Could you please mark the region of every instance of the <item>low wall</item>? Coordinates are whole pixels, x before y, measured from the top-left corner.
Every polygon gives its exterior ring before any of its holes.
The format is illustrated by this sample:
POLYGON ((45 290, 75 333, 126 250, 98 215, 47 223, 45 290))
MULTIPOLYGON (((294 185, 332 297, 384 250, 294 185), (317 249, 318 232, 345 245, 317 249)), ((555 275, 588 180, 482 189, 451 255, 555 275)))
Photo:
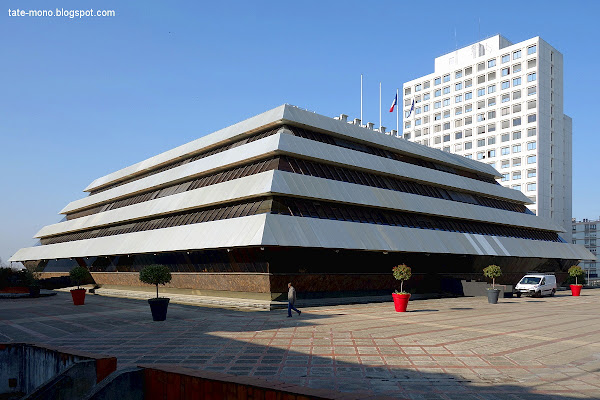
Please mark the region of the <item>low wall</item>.
MULTIPOLYGON (((462 283, 463 291, 465 296, 487 296, 487 290, 492 288, 492 285, 486 282, 477 282, 471 281, 471 282, 462 280, 461 283, 462 283)), ((496 284, 495 288, 500 290, 499 298, 512 297, 513 289, 513 285, 502 285, 496 284)))
POLYGON ((254 399, 301 400, 315 400, 341 398, 343 394, 323 389, 315 389, 269 380, 269 381, 254 377, 235 376, 222 373, 173 367, 143 367, 144 371, 144 400, 180 399, 195 398, 194 393, 202 393, 204 399, 237 399, 241 400, 254 399))
MULTIPOLYGON (((394 289, 399 289, 400 283, 394 279, 392 273, 241 273, 211 273, 207 272, 187 273, 172 272, 172 280, 169 284, 158 287, 161 293, 184 294, 217 297, 250 298, 264 300, 278 300, 285 301, 287 297, 288 283, 292 282, 300 299, 339 297, 377 296, 392 293, 394 289)), ((448 292, 457 295, 462 294, 459 280, 438 274, 423 274, 415 273, 411 279, 404 284, 406 289, 419 294, 448 292), (454 285, 447 284, 450 280, 454 285)), ((140 282, 138 272, 91 272, 95 283, 107 288, 130 290, 155 291, 154 287, 140 282)))
POLYGON ((96 379, 95 360, 78 361, 63 371, 58 375, 50 379, 30 393, 22 400, 46 400, 50 399, 57 400, 66 400, 83 399, 97 384, 96 379))
MULTIPOLYGON (((169 284, 159 287, 170 288, 215 291, 250 292, 259 293, 270 293, 269 273, 216 273, 200 272, 198 273, 172 273, 172 280, 169 284)), ((96 284, 103 285, 127 286, 136 287, 148 287, 148 285, 139 281, 139 273, 135 272, 92 272, 91 274, 96 284)))
POLYGON ((69 276, 69 272, 40 272, 40 278, 43 279, 52 278, 65 277, 69 276))
MULTIPOLYGON (((43 289, 51 290, 61 288, 68 287, 73 285, 68 272, 41 272, 40 275, 40 284, 43 289)), ((82 284, 94 283, 91 279, 88 281, 82 282, 82 284)))
POLYGON ((290 281, 298 292, 306 293, 313 292, 328 292, 351 291, 376 290, 390 290, 399 285, 390 272, 385 274, 379 273, 308 273, 286 274, 272 274, 270 277, 270 286, 272 292, 287 292, 287 285, 290 281))
POLYGON ((77 362, 90 360, 95 363, 96 382, 100 381, 116 369, 117 362, 115 357, 107 357, 44 346, 44 347, 32 344, 18 343, 0 344, 0 390, 0 394, 15 392, 31 393, 39 386, 66 370, 77 362))
POLYGON ((92 390, 88 397, 84 400, 144 400, 144 369, 135 367, 121 369, 110 375, 92 390))
POLYGON ((85 400, 110 400, 114 399, 127 400, 199 399, 225 399, 248 400, 254 399, 301 400, 344 399, 348 397, 342 393, 324 389, 316 389, 254 377, 235 376, 211 371, 189 369, 170 366, 156 366, 142 366, 117 371, 96 387, 93 391, 85 400))
POLYGON ((15 287, 7 287, 0 289, 0 293, 7 293, 16 294, 29 293, 29 288, 27 287, 22 287, 19 286, 15 287))

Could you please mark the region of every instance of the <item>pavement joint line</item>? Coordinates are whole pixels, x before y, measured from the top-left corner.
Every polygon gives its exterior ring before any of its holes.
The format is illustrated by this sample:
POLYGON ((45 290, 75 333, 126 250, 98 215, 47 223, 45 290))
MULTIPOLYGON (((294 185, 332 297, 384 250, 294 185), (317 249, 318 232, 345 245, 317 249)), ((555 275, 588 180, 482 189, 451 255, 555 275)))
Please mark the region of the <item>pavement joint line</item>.
POLYGON ((545 343, 538 343, 506 351, 495 353, 492 355, 496 356, 501 355, 510 354, 515 352, 542 346, 549 344, 560 342, 563 342, 575 344, 582 346, 600 346, 600 343, 590 343, 573 340, 572 338, 576 338, 583 337, 591 335, 600 334, 600 330, 595 330, 597 331, 583 333, 576 335, 572 335, 569 339, 557 338, 553 338, 548 340, 544 339, 537 339, 540 340, 545 340, 545 343))
MULTIPOLYGON (((71 323, 74 325, 87 330, 91 330, 94 331, 99 332, 101 331, 91 327, 89 326, 91 325, 86 325, 75 323, 71 323)), ((46 320, 50 319, 59 322, 64 322, 64 318, 59 318, 55 316, 50 316, 45 319, 46 320)), ((42 315, 38 312, 33 311, 34 314, 38 315, 42 315)), ((66 331, 64 332, 71 333, 67 331, 66 331)))
MULTIPOLYGON (((459 396, 465 399, 515 399, 567 396, 569 400, 576 397, 599 399, 600 356, 594 336, 600 324, 589 317, 598 303, 599 295, 594 302, 576 303, 574 299, 565 299, 564 307, 549 307, 550 303, 541 304, 523 303, 523 314, 533 317, 538 314, 541 306, 555 321, 540 335, 537 327, 531 327, 529 336, 516 324, 507 334, 497 313, 489 314, 490 307, 479 307, 477 299, 458 299, 449 304, 423 301, 423 308, 437 308, 442 312, 407 315, 394 314, 394 327, 385 321, 393 319, 387 305, 374 304, 343 307, 347 315, 339 316, 313 308, 307 314, 310 318, 286 320, 285 313, 244 313, 220 312, 206 308, 197 310, 176 306, 167 324, 155 323, 137 317, 141 310, 148 314, 147 305, 141 306, 139 302, 116 300, 91 301, 84 313, 76 311, 76 318, 63 318, 65 324, 94 323, 99 332, 73 330, 71 335, 53 329, 54 319, 44 319, 49 328, 39 324, 24 327, 39 329, 51 337, 44 341, 55 346, 61 345, 84 351, 117 355, 120 367, 146 362, 159 364, 188 366, 199 369, 214 367, 223 372, 252 376, 260 375, 259 367, 273 367, 267 378, 310 386, 312 381, 330 382, 331 386, 345 391, 362 389, 364 399, 380 394, 414 398, 427 398, 430 393, 437 399, 454 400, 459 396), (456 314, 450 319, 443 318, 445 309, 455 306, 473 304, 478 309, 456 314), (140 344, 149 333, 167 341, 157 350, 140 344), (495 335, 481 337, 481 325, 493 332, 499 332, 506 338, 498 341, 495 335), (413 378, 426 377, 461 378, 466 381, 426 379, 416 383, 413 378), (395 331, 411 334, 398 340, 384 338, 395 331), (535 341, 547 347, 513 351, 535 341), (368 309, 379 315, 385 312, 384 319, 364 318, 368 309), (479 313, 485 324, 464 326, 475 320, 474 312, 479 313), (447 335, 431 329, 431 325, 448 327, 447 335), (252 353, 254 364, 236 364, 236 360, 247 360, 252 353), (129 314, 118 313, 118 303, 129 309, 129 314), (270 355, 280 357, 272 364, 263 362, 270 355), (99 317, 93 311, 116 311, 99 317), (351 357, 344 353, 338 354, 337 350, 352 349, 351 357), (109 339, 97 336, 104 332, 115 337, 109 339), (297 378, 288 376, 298 371, 305 377, 297 378), (213 361, 220 356, 229 358, 217 364, 213 361), (581 306, 581 312, 572 312, 575 305, 581 306), (570 331, 583 335, 573 339, 570 331), (484 364, 472 366, 469 360, 484 364), (430 360, 424 366, 419 360, 430 360), (508 355, 496 355, 507 350, 508 355), (535 340, 540 336, 546 340, 535 340)), ((68 317, 74 308, 66 307, 64 296, 62 302, 48 301, 58 306, 58 318, 68 317)), ((0 320, 0 332, 19 337, 15 329, 1 330, 11 325, 0 320)), ((32 315, 33 306, 31 310, 13 311, 14 316, 32 315)))
MULTIPOLYGON (((441 331, 442 330, 454 329, 466 331, 482 333, 486 333, 492 335, 505 335, 517 337, 521 338, 525 338, 550 342, 556 341, 558 339, 549 337, 537 335, 530 335, 514 333, 509 333, 502 331, 493 330, 487 329, 482 329, 467 327, 461 327, 456 325, 442 324, 422 322, 404 321, 402 323, 435 327, 439 327, 441 331)), ((407 334, 408 336, 417 334, 421 334, 421 332, 416 332, 411 334, 407 334)), ((576 335, 572 337, 586 336, 584 335, 576 335)), ((570 341, 573 343, 578 343, 580 342, 574 341, 570 341)), ((592 333, 598 333, 600 331, 596 331, 592 333)), ((395 336, 392 338, 396 338, 399 336, 395 336)))
POLYGON ((39 338, 46 339, 51 338, 47 336, 30 329, 23 327, 20 325, 7 320, 5 320, 1 322, 3 322, 13 327, 29 334, 35 336, 39 338))

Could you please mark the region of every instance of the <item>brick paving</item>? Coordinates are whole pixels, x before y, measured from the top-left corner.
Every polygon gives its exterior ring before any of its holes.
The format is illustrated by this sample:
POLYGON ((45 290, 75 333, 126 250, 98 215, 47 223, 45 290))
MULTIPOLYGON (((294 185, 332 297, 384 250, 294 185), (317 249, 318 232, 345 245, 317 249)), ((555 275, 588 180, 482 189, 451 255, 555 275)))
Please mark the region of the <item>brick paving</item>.
POLYGON ((244 311, 171 304, 166 322, 153 322, 146 301, 87 295, 85 306, 73 306, 68 293, 37 299, 0 299, 0 342, 23 341, 47 344, 118 357, 119 368, 141 364, 177 366, 271 379, 314 388, 325 388, 353 394, 357 398, 385 395, 406 399, 484 400, 505 399, 549 400, 554 399, 600 399, 600 290, 584 290, 582 297, 572 297, 563 291, 553 298, 501 299, 498 305, 489 305, 484 297, 410 301, 408 313, 395 313, 392 303, 367 304, 303 308, 301 317, 286 318, 286 311, 244 311))

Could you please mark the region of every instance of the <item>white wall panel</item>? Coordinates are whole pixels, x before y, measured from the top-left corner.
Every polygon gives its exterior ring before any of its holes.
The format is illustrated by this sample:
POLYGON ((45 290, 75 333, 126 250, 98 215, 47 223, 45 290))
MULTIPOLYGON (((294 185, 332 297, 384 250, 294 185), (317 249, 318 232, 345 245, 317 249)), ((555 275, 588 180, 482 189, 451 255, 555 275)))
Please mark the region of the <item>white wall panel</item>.
POLYGON ((85 208, 104 203, 108 201, 121 198, 130 194, 134 194, 152 188, 157 188, 165 185, 171 182, 176 182, 186 178, 229 165, 234 164, 257 157, 264 154, 270 153, 276 150, 280 135, 276 134, 199 160, 194 162, 134 181, 69 203, 61 212, 63 214, 85 208))
POLYGON ((128 221, 174 213, 190 209, 208 206, 270 192, 273 174, 274 170, 261 173, 177 194, 87 216, 46 226, 34 236, 39 238, 59 234, 71 232, 128 221))
POLYGON ((84 191, 90 191, 100 187, 149 170, 196 153, 206 148, 210 148, 242 135, 250 131, 255 131, 263 127, 275 124, 280 121, 291 122, 337 133, 337 136, 361 141, 374 143, 382 147, 403 152, 446 164, 458 166, 462 168, 490 175, 498 176, 497 172, 488 165, 459 157, 406 141, 399 141, 387 135, 358 126, 350 124, 288 105, 283 105, 202 137, 198 139, 117 171, 94 180, 84 191))
POLYGON ((163 215, 228 202, 245 198, 274 193, 368 206, 476 221, 528 228, 534 228, 557 232, 561 229, 549 220, 535 216, 486 207, 366 186, 280 171, 267 171, 262 173, 145 202, 47 226, 41 229, 35 236, 39 238, 155 216, 163 215))
POLYGON ((489 165, 417 144, 403 140, 398 139, 385 134, 355 125, 342 122, 316 113, 312 113, 292 106, 287 106, 284 110, 283 120, 290 121, 306 126, 308 130, 313 127, 330 132, 335 132, 340 137, 346 137, 350 139, 357 139, 362 142, 366 143, 370 142, 385 148, 402 152, 408 155, 412 155, 441 163, 455 166, 493 176, 500 176, 496 170, 489 165))
POLYGON ((568 244, 440 231, 349 222, 266 214, 252 216, 104 237, 21 249, 8 261, 20 261, 76 257, 163 252, 182 250, 267 245, 313 247, 340 249, 458 254, 486 254, 481 248, 481 243, 499 242, 508 251, 504 255, 518 257, 558 258, 595 260, 595 256, 582 246, 568 244))
POLYGON ((487 254, 485 248, 492 248, 492 242, 499 241, 509 254, 497 254, 518 257, 556 258, 575 259, 595 259, 591 253, 582 246, 576 246, 571 244, 493 236, 476 235, 463 233, 388 226, 311 218, 294 217, 268 214, 266 220, 267 227, 272 234, 262 242, 266 245, 293 246, 297 242, 309 243, 305 246, 313 247, 410 252, 462 254, 487 254), (331 232, 327 236, 310 234, 312 232, 331 232), (294 225, 298 225, 301 229, 290 229, 294 225))
POLYGON ((38 260, 47 259, 143 253, 153 253, 195 249, 232 247, 256 245, 260 245, 262 240, 262 234, 266 213, 258 215, 166 228, 62 243, 20 249, 10 260, 15 261, 38 260))
POLYGON ((273 109, 230 126, 160 154, 97 179, 88 186, 84 191, 89 191, 112 182, 120 180, 127 177, 185 157, 191 154, 196 153, 205 148, 214 147, 222 142, 226 143, 230 139, 234 138, 250 131, 254 131, 260 128, 281 120, 286 104, 273 109))
POLYGON ((486 194, 492 197, 523 203, 530 203, 529 199, 521 192, 498 185, 475 180, 461 176, 406 163, 323 143, 308 140, 290 135, 283 134, 279 143, 279 150, 291 154, 296 154, 319 160, 328 160, 333 163, 352 166, 364 169, 407 178, 431 184, 435 186, 441 186, 474 193, 486 194))

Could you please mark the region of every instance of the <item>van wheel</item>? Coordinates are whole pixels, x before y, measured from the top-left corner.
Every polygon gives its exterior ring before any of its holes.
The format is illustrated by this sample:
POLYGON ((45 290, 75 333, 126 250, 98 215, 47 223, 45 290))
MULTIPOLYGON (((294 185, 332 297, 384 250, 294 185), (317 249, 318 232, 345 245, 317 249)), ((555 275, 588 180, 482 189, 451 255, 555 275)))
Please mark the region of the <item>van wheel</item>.
POLYGON ((517 292, 516 294, 517 298, 520 298, 521 296, 521 292, 517 292))
POLYGON ((555 295, 556 289, 552 289, 551 293, 550 294, 551 298, 552 297, 555 295))

